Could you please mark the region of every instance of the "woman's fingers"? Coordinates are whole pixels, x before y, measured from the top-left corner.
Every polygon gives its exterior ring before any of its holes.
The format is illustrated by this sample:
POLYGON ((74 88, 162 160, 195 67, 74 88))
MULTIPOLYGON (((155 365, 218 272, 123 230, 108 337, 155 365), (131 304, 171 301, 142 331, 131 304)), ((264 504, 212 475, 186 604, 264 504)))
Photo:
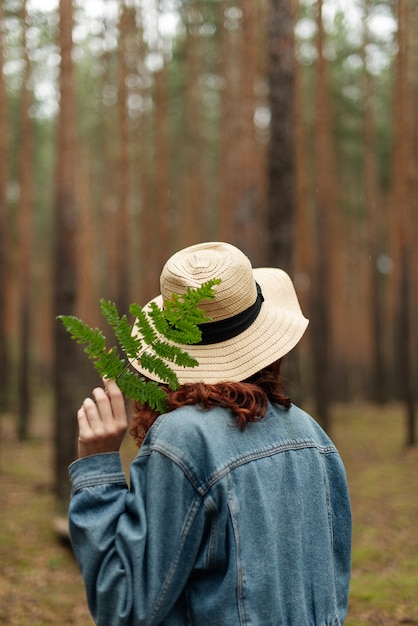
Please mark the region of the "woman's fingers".
POLYGON ((79 426, 79 457, 106 452, 118 451, 127 429, 127 419, 124 400, 122 394, 114 381, 105 381, 106 389, 96 388, 92 392, 94 399, 86 398, 77 414, 79 426))
POLYGON ((98 417, 104 423, 109 425, 112 424, 115 418, 114 417, 111 404, 110 399, 106 391, 102 388, 96 387, 92 393, 95 400, 96 404, 95 404, 98 417))
POLYGON ((90 398, 86 398, 83 402, 82 408, 84 411, 87 420, 90 425, 102 421, 95 402, 90 398))
POLYGON ((122 424, 127 424, 127 418, 124 398, 118 386, 115 381, 104 379, 105 390, 106 394, 110 401, 111 406, 113 415, 116 421, 122 424))
POLYGON ((79 433, 79 437, 87 437, 91 433, 91 429, 90 422, 87 416, 87 412, 83 404, 81 408, 79 409, 77 414, 79 433))

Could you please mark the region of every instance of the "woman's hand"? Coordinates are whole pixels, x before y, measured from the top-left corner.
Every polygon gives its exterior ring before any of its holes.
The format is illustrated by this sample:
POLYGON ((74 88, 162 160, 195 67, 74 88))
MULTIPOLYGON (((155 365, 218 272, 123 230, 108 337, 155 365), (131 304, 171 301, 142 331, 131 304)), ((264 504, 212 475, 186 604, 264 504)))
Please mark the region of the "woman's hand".
POLYGON ((94 399, 86 398, 77 414, 79 430, 78 444, 79 458, 95 454, 118 451, 122 442, 128 426, 124 398, 116 382, 104 379, 104 388, 95 388, 92 392, 94 399))

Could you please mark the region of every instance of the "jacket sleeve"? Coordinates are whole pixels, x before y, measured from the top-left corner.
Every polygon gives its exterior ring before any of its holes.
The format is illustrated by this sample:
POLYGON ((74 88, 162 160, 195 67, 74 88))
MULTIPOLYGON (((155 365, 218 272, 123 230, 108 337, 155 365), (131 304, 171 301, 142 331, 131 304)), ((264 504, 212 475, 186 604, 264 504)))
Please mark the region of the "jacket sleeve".
POLYGON ((123 473, 118 453, 101 454, 83 458, 72 464, 69 470, 73 488, 69 511, 70 533, 74 551, 84 580, 90 610, 98 626, 135 626, 160 624, 176 603, 190 575, 202 537, 204 525, 204 507, 200 496, 185 475, 181 467, 157 450, 146 454, 139 454, 131 465, 129 489, 123 473))

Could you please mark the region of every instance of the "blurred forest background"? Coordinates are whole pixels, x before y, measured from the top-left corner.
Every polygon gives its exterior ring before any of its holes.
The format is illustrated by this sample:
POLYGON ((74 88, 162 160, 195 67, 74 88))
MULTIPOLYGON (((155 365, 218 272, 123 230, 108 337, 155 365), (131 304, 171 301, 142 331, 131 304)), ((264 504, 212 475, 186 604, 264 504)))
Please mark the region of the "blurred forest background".
POLYGON ((402 401, 405 415, 405 445, 415 444, 415 385, 417 377, 418 259, 417 233, 418 161, 418 3, 410 0, 91 0, 1 0, 0 12, 0 409, 17 414, 16 429, 22 439, 30 436, 33 403, 40 394, 55 397, 57 497, 67 498, 67 465, 75 455, 75 411, 91 384, 91 365, 55 319, 58 314, 76 314, 91 325, 101 325, 99 298, 111 299, 123 313, 132 301, 142 304, 158 293, 159 273, 166 258, 181 247, 205 240, 225 240, 241 247, 255 265, 281 266, 292 274, 310 327, 290 368, 295 386, 314 406, 314 416, 332 432, 331 404, 359 399, 374 402, 402 401))

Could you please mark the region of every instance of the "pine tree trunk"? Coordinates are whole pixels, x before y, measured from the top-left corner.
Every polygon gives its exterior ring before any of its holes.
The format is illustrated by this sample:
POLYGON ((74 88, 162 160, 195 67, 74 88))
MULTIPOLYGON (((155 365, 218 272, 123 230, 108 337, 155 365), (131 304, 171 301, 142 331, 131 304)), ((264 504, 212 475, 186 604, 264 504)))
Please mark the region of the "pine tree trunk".
MULTIPOLYGON (((102 170, 102 178, 100 188, 100 211, 102 219, 98 226, 102 230, 101 234, 103 242, 101 253, 101 264, 103 271, 101 288, 105 297, 115 302, 118 297, 118 265, 117 261, 118 251, 118 213, 119 201, 118 197, 119 187, 119 143, 114 139, 119 137, 118 103, 110 102, 105 100, 106 93, 111 92, 117 89, 117 66, 114 62, 113 52, 104 48, 100 61, 103 71, 100 80, 101 95, 100 144, 101 151, 100 158, 102 170)), ((103 29, 114 30, 116 17, 107 16, 103 21, 103 29)))
POLYGON ((31 121, 29 116, 30 96, 29 82, 30 78, 30 63, 27 51, 26 38, 27 23, 26 0, 24 0, 22 7, 22 28, 24 63, 24 67, 21 96, 20 125, 19 176, 19 183, 20 193, 18 206, 19 226, 18 284, 19 296, 19 360, 17 386, 18 392, 18 435, 20 440, 25 440, 29 435, 31 406, 29 349, 31 317, 29 313, 31 309, 30 300, 31 233, 32 218, 31 214, 32 192, 32 157, 33 137, 31 121))
POLYGON ((169 164, 168 160, 169 150, 168 123, 168 78, 166 65, 164 64, 161 70, 155 73, 155 165, 156 187, 157 236, 159 257, 158 262, 160 269, 173 251, 171 248, 172 232, 170 217, 170 199, 169 164))
MULTIPOLYGON (((267 13, 268 29, 268 76, 271 118, 270 127, 270 139, 268 159, 267 224, 267 264, 284 269, 293 277, 294 261, 295 219, 297 198, 296 193, 296 154, 295 109, 296 67, 293 4, 292 0, 269 0, 267 13)), ((300 384, 300 374, 299 355, 297 351, 292 351, 285 359, 282 373, 289 381, 289 392, 297 402, 300 384)))
POLYGON ((411 248, 417 243, 411 241, 411 225, 416 217, 416 206, 410 206, 411 181, 410 168, 414 152, 414 113, 410 70, 410 46, 408 31, 410 23, 409 2, 398 2, 398 48, 396 74, 395 126, 393 178, 393 198, 392 207, 395 212, 394 221, 396 230, 397 262, 397 284, 395 284, 395 335, 396 343, 395 350, 400 397, 405 406, 406 418, 406 430, 405 441, 407 446, 416 444, 414 377, 413 373, 411 340, 412 336, 411 314, 412 306, 411 281, 412 272, 411 259, 411 248))
POLYGON ((270 147, 268 171, 268 208, 267 225, 269 234, 268 249, 268 263, 282 268, 291 273, 293 262, 294 223, 295 205, 295 139, 294 116, 295 63, 294 29, 291 0, 269 0, 268 25, 268 76, 270 92, 271 125, 270 134, 270 147))
POLYGON ((382 276, 378 270, 378 258, 381 246, 381 226, 380 219, 382 203, 378 189, 378 173, 376 133, 373 105, 373 79, 367 67, 368 25, 368 18, 371 6, 370 0, 365 0, 364 7, 364 34, 362 51, 364 70, 364 165, 365 199, 368 223, 369 272, 370 280, 370 314, 372 346, 372 398, 379 403, 384 402, 387 396, 386 383, 384 343, 384 306, 382 276))
MULTIPOLYGON (((295 235, 294 262, 293 267, 299 299, 303 310, 307 315, 310 307, 310 292, 315 287, 310 279, 310 275, 313 265, 313 252, 312 248, 313 234, 312 212, 311 208, 312 202, 310 195, 308 175, 309 170, 307 148, 307 143, 304 113, 304 104, 301 65, 295 64, 295 96, 294 101, 295 113, 295 225, 294 229, 295 235)), ((302 379, 310 373, 308 367, 304 373, 303 363, 307 361, 301 354, 301 350, 299 346, 295 352, 298 356, 299 390, 297 394, 292 393, 292 397, 296 403, 302 403, 303 399, 300 391, 302 379)), ((295 21, 298 15, 296 11, 298 3, 294 0, 295 21)))
POLYGON ((199 81, 200 75, 200 48, 199 25, 200 14, 197 0, 193 0, 185 9, 185 23, 187 30, 186 55, 187 76, 186 83, 186 107, 187 133, 185 149, 186 159, 179 233, 179 247, 188 246, 200 241, 202 232, 202 219, 205 213, 206 195, 203 174, 203 154, 201 138, 201 90, 199 81))
MULTIPOLYGON (((139 199, 139 226, 136 232, 136 242, 138 249, 138 268, 134 283, 133 301, 140 303, 145 303, 157 294, 159 282, 159 277, 162 266, 160 262, 161 255, 166 258, 167 251, 160 248, 157 237, 157 218, 155 209, 156 197, 155 183, 157 179, 156 174, 155 164, 150 157, 150 152, 144 147, 153 146, 154 136, 153 112, 143 111, 139 118, 134 142, 136 161, 135 170, 137 174, 137 192, 139 199)), ((144 61, 149 51, 144 31, 144 7, 138 7, 136 20, 137 24, 137 53, 141 68, 140 73, 141 81, 138 89, 140 98, 144 102, 151 97, 151 87, 147 85, 144 61)))
POLYGON ((129 231, 130 233, 129 214, 130 186, 129 137, 129 121, 127 109, 128 88, 127 90, 128 62, 127 56, 128 24, 129 17, 128 10, 125 0, 121 0, 119 27, 119 43, 118 47, 119 59, 118 84, 119 141, 118 180, 119 180, 118 193, 117 246, 117 305, 121 313, 126 314, 129 306, 129 280, 130 258, 129 231))
POLYGON ((220 33, 220 49, 218 73, 222 81, 223 85, 220 96, 219 144, 218 161, 219 197, 218 207, 219 215, 219 238, 224 241, 236 244, 236 218, 233 206, 234 192, 234 182, 237 177, 238 164, 237 160, 237 143, 239 136, 237 128, 237 117, 234 113, 234 108, 237 98, 237 72, 233 72, 237 59, 236 48, 229 29, 225 25, 225 18, 227 6, 227 0, 221 0, 218 5, 219 9, 218 18, 220 33))
POLYGON ((0 412, 6 410, 8 402, 8 384, 9 378, 8 367, 6 321, 6 276, 7 254, 8 246, 6 245, 7 239, 6 233, 7 223, 7 209, 6 190, 7 174, 8 152, 8 145, 6 97, 3 71, 4 57, 3 59, 4 39, 4 25, 3 4, 0 2, 0 156, 0 266, 0 412))
POLYGON ((314 392, 316 408, 316 416, 326 430, 330 431, 331 372, 330 363, 331 318, 330 305, 332 295, 330 269, 331 262, 330 253, 330 212, 333 208, 330 195, 333 187, 332 174, 330 111, 326 60, 323 53, 324 43, 324 32, 322 16, 322 0, 317 1, 317 56, 316 79, 315 123, 314 136, 315 183, 317 188, 316 205, 315 244, 316 258, 313 276, 312 311, 312 321, 310 333, 313 349, 314 377, 314 392))
POLYGON ((257 23, 257 0, 245 0, 241 3, 242 9, 242 29, 240 59, 240 86, 238 115, 240 124, 239 135, 239 186, 236 201, 236 238, 238 246, 255 262, 259 249, 258 242, 260 235, 265 229, 259 209, 258 197, 259 189, 255 175, 256 171, 255 161, 255 138, 254 117, 256 104, 255 99, 255 89, 257 74, 257 58, 256 45, 257 23))
POLYGON ((409 136, 410 148, 407 171, 408 187, 408 213, 407 220, 409 236, 408 247, 410 258, 410 288, 409 292, 410 306, 409 313, 411 322, 409 339, 411 360, 410 397, 410 406, 407 425, 407 445, 416 445, 417 441, 416 408, 416 379, 418 372, 418 333, 415 321, 418 316, 418 307, 416 295, 418 287, 418 254, 417 250, 418 226, 417 221, 418 173, 418 122, 416 113, 418 102, 418 43, 417 39, 418 17, 418 5, 416 1, 410 0, 408 4, 409 9, 407 23, 408 61, 406 78, 408 86, 408 102, 409 136))
MULTIPOLYGON (((56 187, 55 207, 54 304, 54 314, 76 315, 77 299, 77 214, 75 191, 75 113, 72 49, 73 8, 70 0, 60 0, 59 10, 61 66, 60 81, 60 109, 58 121, 56 187)), ((55 394, 55 490, 58 500, 64 504, 69 497, 68 465, 76 457, 76 414, 79 407, 81 392, 77 363, 80 353, 80 346, 70 339, 61 322, 56 321, 55 326, 54 388, 55 394)))

